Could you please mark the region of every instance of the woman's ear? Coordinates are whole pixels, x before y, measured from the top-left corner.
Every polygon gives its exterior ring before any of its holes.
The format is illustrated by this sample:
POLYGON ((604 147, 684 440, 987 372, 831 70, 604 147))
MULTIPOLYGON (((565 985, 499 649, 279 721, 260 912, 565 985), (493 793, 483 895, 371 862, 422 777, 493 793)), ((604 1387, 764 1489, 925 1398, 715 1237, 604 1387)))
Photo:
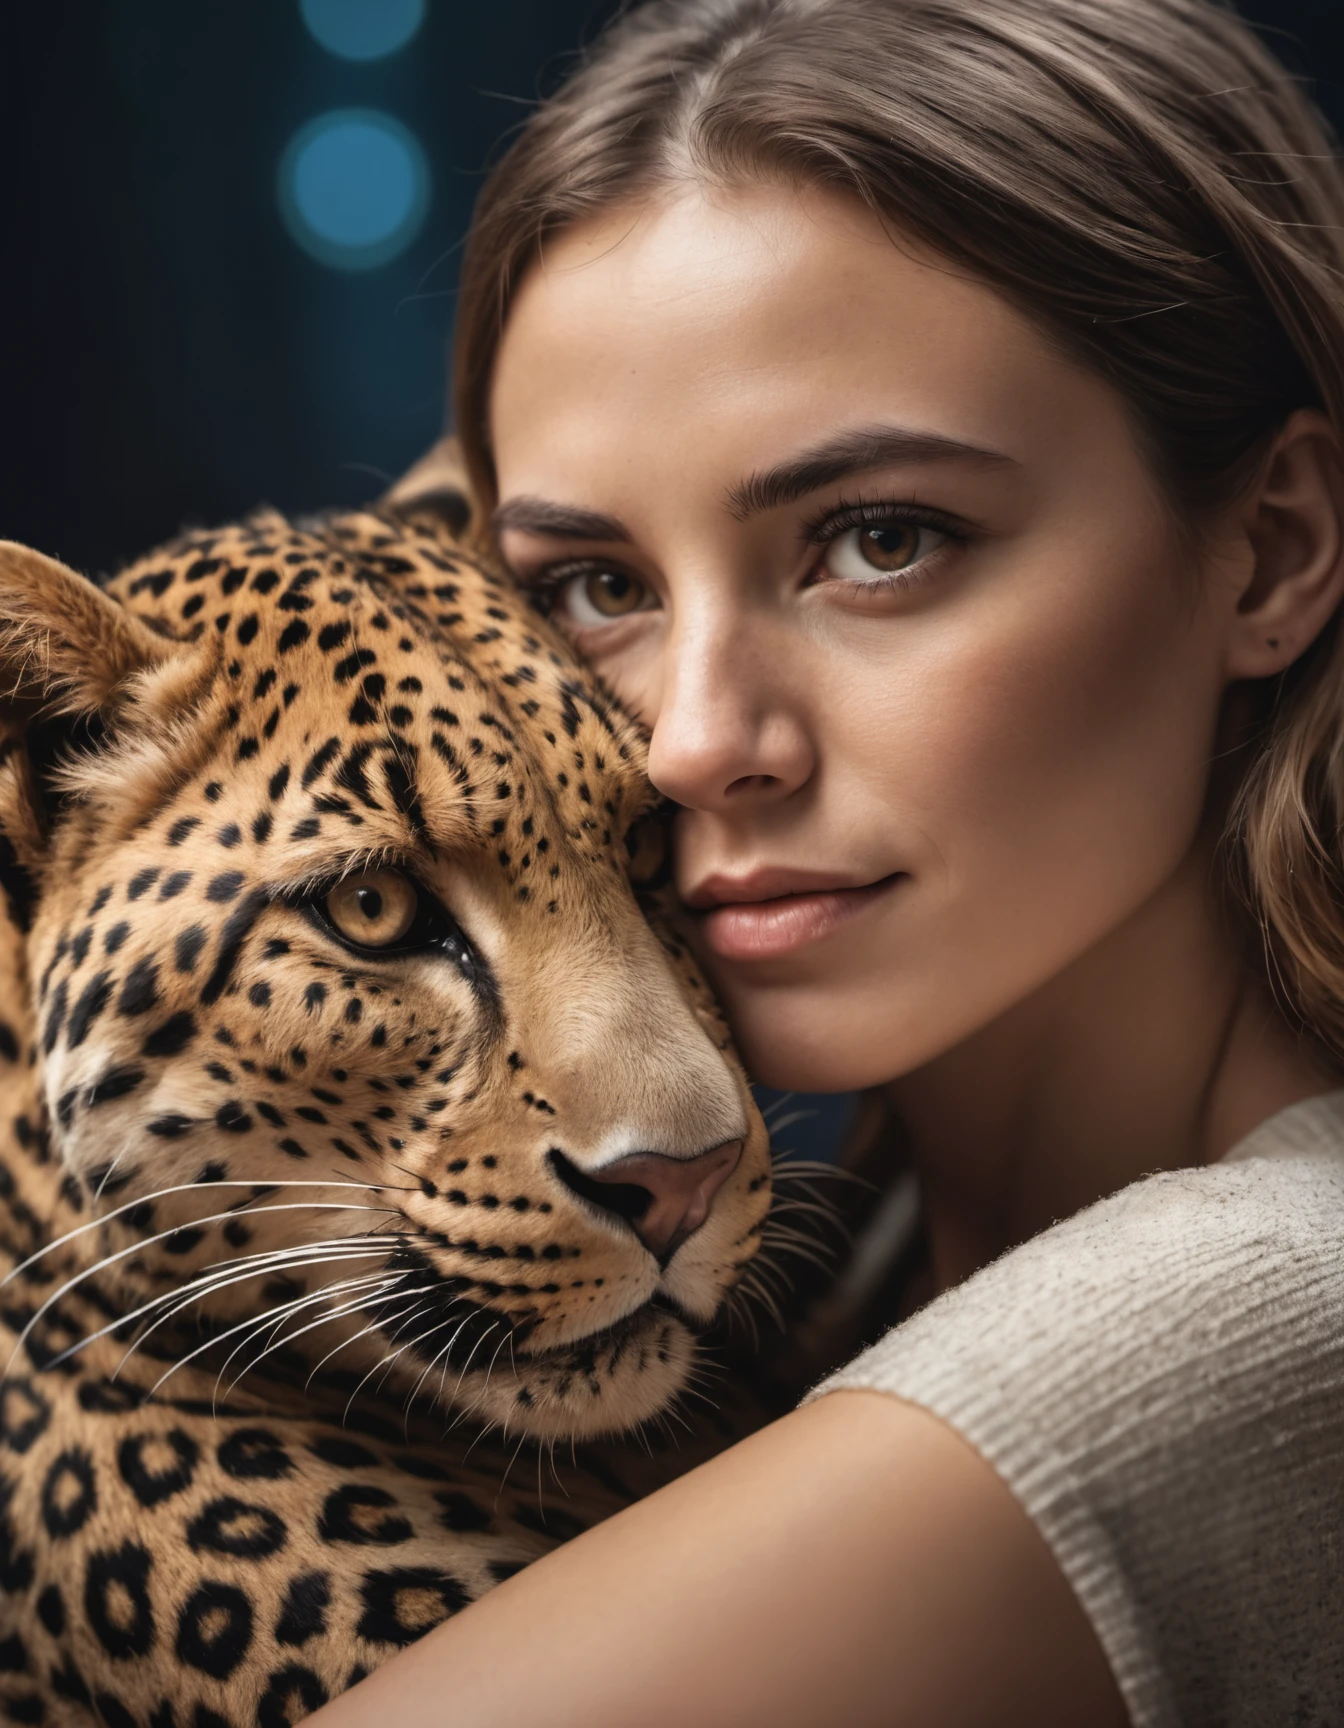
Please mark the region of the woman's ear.
POLYGON ((180 644, 162 637, 79 574, 55 560, 16 543, 0 541, 0 711, 13 719, 38 714, 89 714, 102 709, 135 673, 147 670, 181 652, 180 644))
POLYGON ((1329 419, 1317 410, 1298 410, 1288 420, 1273 444, 1255 490, 1243 508, 1243 527, 1254 557, 1250 576, 1238 598, 1229 638, 1228 680, 1265 678, 1283 671, 1310 646, 1344 599, 1344 461, 1339 436, 1329 419))

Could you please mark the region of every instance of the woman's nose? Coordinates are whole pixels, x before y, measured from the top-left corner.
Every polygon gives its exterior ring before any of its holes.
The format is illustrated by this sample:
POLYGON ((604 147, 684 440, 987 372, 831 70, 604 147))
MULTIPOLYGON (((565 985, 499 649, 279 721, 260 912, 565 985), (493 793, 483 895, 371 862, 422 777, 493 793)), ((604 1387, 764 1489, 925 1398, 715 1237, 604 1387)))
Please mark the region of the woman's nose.
POLYGON ((662 793, 686 808, 718 811, 748 801, 783 799, 807 782, 815 768, 815 752, 802 701, 793 693, 796 669, 781 660, 785 644, 771 645, 749 620, 680 631, 667 644, 661 698, 652 719, 649 776, 662 793))

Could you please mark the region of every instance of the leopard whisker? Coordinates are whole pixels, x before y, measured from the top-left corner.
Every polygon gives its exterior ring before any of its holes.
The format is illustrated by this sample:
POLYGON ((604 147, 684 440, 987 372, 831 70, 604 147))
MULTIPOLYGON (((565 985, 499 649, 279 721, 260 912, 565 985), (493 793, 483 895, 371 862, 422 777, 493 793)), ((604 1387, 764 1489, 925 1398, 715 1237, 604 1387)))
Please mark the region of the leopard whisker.
POLYGON ((450 1357, 451 1348, 462 1328, 467 1323, 465 1318, 448 1342, 441 1354, 445 1360, 441 1372, 438 1402, 443 1408, 446 1382, 446 1375, 448 1368, 451 1364, 450 1357))
MULTIPOLYGON (((326 1311, 286 1337, 274 1339, 253 1359, 246 1363, 227 1389, 226 1398, 270 1352, 313 1330, 347 1316, 369 1311, 379 1304, 385 1304, 389 1299, 385 1293, 397 1281, 385 1279, 380 1276, 373 1281, 373 1286, 358 1297, 326 1311)), ((337 1344, 310 1372, 305 1382, 305 1391, 321 1367, 345 1345, 375 1328, 371 1326, 337 1344)), ((282 1312, 276 1328, 291 1315, 282 1312)), ((357 1281, 351 1280, 348 1285, 353 1289, 357 1281)))
MULTIPOLYGON (((426 1378, 430 1374, 444 1352, 451 1349, 451 1339, 442 1351, 436 1352, 423 1369, 408 1394, 403 1407, 405 1420, 409 1421, 409 1412, 426 1378)), ((445 1327, 459 1323, 457 1313, 451 1313, 446 1317, 420 1333, 411 1341, 412 1347, 420 1347, 426 1340, 445 1327)), ((456 1302, 450 1306, 457 1307, 456 1302)))
MULTIPOLYGON (((343 1411, 342 1426, 348 1419, 349 1411, 355 1399, 373 1374, 386 1365, 386 1370, 390 1371, 391 1366, 395 1361, 409 1346, 409 1342, 394 1352, 385 1354, 364 1375, 351 1393, 343 1411)), ((404 1316, 400 1323, 404 1326, 417 1313, 426 1312, 433 1302, 422 1305, 421 1309, 413 1311, 412 1316, 404 1316)), ((420 1295, 421 1291, 417 1290, 409 1293, 412 1297, 420 1295)), ((379 1322, 375 1322, 373 1329, 377 1329, 379 1322)))
POLYGON ((830 1272, 833 1268, 839 1251, 824 1244, 814 1246, 804 1238, 774 1238, 763 1238, 763 1246, 777 1247, 781 1254, 785 1254, 796 1260, 812 1265, 824 1272, 830 1272))
MULTIPOLYGON (((246 1373, 274 1349, 360 1307, 364 1298, 328 1309, 282 1341, 274 1338, 284 1321, 308 1307, 329 1302, 333 1296, 348 1294, 352 1290, 362 1289, 373 1297, 396 1280, 384 1272, 364 1274, 359 1277, 339 1280, 318 1290, 296 1298, 256 1318, 256 1331, 269 1323, 273 1331, 272 1340, 229 1386, 225 1396, 234 1389, 246 1373)), ((250 1341, 246 1336, 229 1353, 216 1376, 216 1395, 221 1380, 235 1357, 250 1341)))
POLYGON ((802 1200, 791 1198, 775 1201, 766 1216, 767 1223, 784 1214, 795 1214, 819 1217, 831 1224, 838 1230, 844 1228, 839 1215, 833 1207, 820 1200, 802 1200))
POLYGON ((803 1264, 812 1266, 824 1274, 829 1274, 835 1269, 835 1256, 826 1257, 822 1254, 814 1254, 795 1244, 785 1244, 780 1246, 780 1252, 803 1264))
MULTIPOLYGON (((408 1395, 405 1407, 408 1418, 409 1411, 425 1380, 439 1360, 440 1356, 451 1350, 451 1339, 443 1350, 435 1354, 424 1369, 408 1395)), ((444 1326, 452 1324, 456 1321, 457 1315, 453 1314, 437 1325, 430 1328, 419 1336, 415 1343, 421 1344, 444 1326)))
MULTIPOLYGON (((396 1277, 384 1270, 335 1280, 312 1291, 301 1293, 255 1317, 258 1328, 270 1324, 273 1339, 283 1322, 308 1307, 320 1305, 351 1290, 387 1287, 396 1277)), ((340 1314, 353 1304, 346 1303, 335 1308, 329 1308, 310 1326, 315 1327, 340 1314)), ((222 1376, 237 1353, 246 1344, 246 1339, 231 1351, 222 1366, 218 1378, 222 1376)), ((294 1337, 309 1329, 304 1327, 294 1337)))
MULTIPOLYGON (((215 1191, 228 1188, 265 1189, 308 1187, 346 1187, 362 1192, 410 1192, 414 1190, 384 1185, 332 1181, 302 1180, 263 1183, 222 1179, 217 1181, 176 1184, 139 1196, 64 1233, 18 1263, 0 1282, 0 1290, 48 1255, 90 1231, 111 1223, 125 1213, 169 1196, 204 1189, 215 1191)), ((351 1206, 350 1210, 363 1209, 393 1211, 397 1208, 362 1208, 351 1206)), ((195 1224, 212 1221, 208 1218, 190 1221, 195 1224)), ((218 1215, 229 1217, 232 1212, 218 1215)))
POLYGON ((757 1255, 739 1288, 754 1293, 769 1287, 769 1280, 781 1278, 780 1272, 768 1252, 764 1250, 757 1255))
MULTIPOLYGON (((471 1349, 455 1384, 451 1402, 455 1401, 465 1375, 470 1367, 471 1361, 480 1345, 493 1331, 502 1322, 497 1319, 491 1325, 478 1339, 471 1349)), ((449 1349, 472 1316, 468 1314, 454 1334, 449 1343, 449 1349)), ((444 1375, 446 1379, 446 1366, 444 1375)))
POLYGON ((506 1343, 510 1343, 511 1335, 510 1329, 506 1329, 503 1337, 497 1346, 485 1372, 485 1378, 481 1393, 482 1401, 488 1392, 491 1377, 500 1352, 506 1343))
MULTIPOLYGON (((187 1284, 154 1297, 68 1347, 52 1360, 52 1367, 71 1357, 89 1345, 168 1304, 169 1311, 157 1319, 136 1340, 119 1366, 123 1365, 129 1355, 162 1323, 201 1297, 250 1276, 258 1276, 273 1269, 269 1264, 249 1267, 235 1278, 224 1277, 221 1272, 231 1264, 223 1261, 213 1276, 198 1275, 187 1284)), ((364 1257, 385 1251, 371 1248, 358 1248, 352 1253, 331 1256, 332 1259, 364 1257)), ((41 1317, 40 1309, 20 1336, 14 1354, 21 1347, 28 1333, 41 1317)), ((310 1244, 310 1248, 325 1246, 339 1246, 344 1239, 334 1239, 326 1244, 310 1244)), ((68 1285, 56 1293, 57 1298, 66 1293, 68 1285)))
POLYGON ((772 1121, 763 1117, 769 1130, 772 1141, 776 1135, 801 1122, 813 1119, 820 1113, 813 1108, 795 1111, 776 1120, 772 1121))
MULTIPOLYGON (((340 1342, 323 1356, 311 1371, 305 1383, 305 1391, 311 1383, 312 1378, 322 1369, 329 1360, 341 1350, 378 1330, 381 1322, 376 1318, 367 1326, 340 1342)), ((418 1290, 404 1291, 401 1297, 394 1296, 387 1298, 387 1303, 403 1300, 411 1300, 422 1293, 418 1290)), ((395 1274, 394 1284, 401 1281, 402 1274, 395 1274)))
MULTIPOLYGON (((385 1354, 380 1365, 383 1371, 376 1390, 380 1395, 397 1359, 408 1349, 414 1348, 417 1339, 412 1337, 391 1354, 385 1354)), ((434 1308, 432 1301, 426 1301, 419 1309, 414 1309, 401 1317, 391 1335, 391 1340, 395 1343, 405 1330, 424 1314, 432 1312, 434 1308)))
POLYGON ((721 1376, 709 1372, 703 1363, 693 1363, 688 1369, 684 1378, 683 1385, 693 1385, 699 1383, 714 1385, 721 1376))
POLYGON ((508 1477, 527 1439, 526 1431, 520 1435, 519 1441, 506 1466, 497 1491, 494 1503, 494 1511, 497 1513, 508 1477))
MULTIPOLYGON (((54 1304, 76 1287, 106 1269, 149 1247, 174 1235, 185 1226, 178 1224, 172 1228, 137 1240, 125 1248, 103 1257, 68 1280, 44 1300, 19 1334, 13 1349, 0 1375, 0 1380, 5 1377, 34 1327, 54 1304)), ((259 1207, 249 1215, 255 1217, 265 1213, 300 1210, 317 1210, 326 1209, 347 1211, 351 1208, 340 1203, 312 1202, 286 1203, 280 1205, 259 1207)), ((224 1221, 233 1216, 232 1212, 226 1211, 191 1220, 193 1226, 224 1221)))
POLYGON ((706 1404, 709 1408, 717 1412, 721 1409, 720 1404, 698 1388, 691 1385, 686 1385, 681 1389, 680 1396, 684 1398, 695 1398, 706 1404))
POLYGON ((729 1317, 743 1320, 749 1331, 753 1349, 759 1350, 761 1341, 753 1307, 749 1301, 742 1299, 743 1292, 736 1288, 731 1294, 727 1306, 729 1317))
POLYGON ((745 1299, 753 1303, 765 1311, 774 1321, 780 1330, 785 1330, 785 1320, 779 1305, 778 1296, 765 1285, 763 1281, 757 1279, 743 1284, 740 1288, 745 1299))
MULTIPOLYGON (((149 1390, 149 1396, 153 1395, 168 1378, 199 1356, 223 1343, 237 1332, 249 1334, 259 1331, 275 1319, 278 1310, 272 1306, 260 1314, 249 1315, 224 1331, 213 1335, 191 1351, 172 1362, 149 1390)), ((134 1352, 163 1320, 162 1317, 133 1342, 118 1365, 117 1373, 134 1352)), ((293 1298, 291 1302, 281 1305, 279 1312, 282 1319, 286 1310, 295 1305, 315 1298, 310 1295, 293 1298)), ((246 1336, 230 1355, 229 1362, 247 1340, 246 1336)), ((216 1379, 216 1391, 224 1369, 222 1367, 216 1379)), ((182 1304, 173 1313, 180 1312, 182 1304)))
POLYGON ((202 1268, 185 1284, 150 1301, 134 1312, 136 1316, 157 1304, 183 1298, 188 1302, 247 1279, 285 1270, 302 1269, 334 1260, 386 1256, 389 1247, 366 1232, 348 1236, 319 1239, 211 1262, 202 1268))
POLYGON ((778 1159, 772 1166, 772 1179, 776 1184, 782 1181, 797 1182, 805 1180, 828 1180, 874 1188, 871 1182, 844 1167, 821 1160, 809 1160, 786 1156, 778 1159))
MULTIPOLYGON (((791 1295, 796 1295, 797 1287, 794 1280, 777 1260, 772 1260, 769 1264, 769 1271, 779 1282, 787 1293, 791 1295)), ((793 1249, 781 1250, 795 1255, 799 1250, 793 1249)))
POLYGON ((811 1232, 786 1223, 771 1215, 766 1219, 762 1230, 761 1241, 763 1245, 769 1242, 794 1242, 814 1247, 822 1247, 822 1240, 811 1232))
POLYGON ((786 1330, 786 1320, 775 1297, 768 1292, 760 1291, 756 1293, 756 1300, 758 1304, 770 1318, 778 1331, 782 1332, 786 1330))
MULTIPOLYGON (((502 1322, 496 1320, 476 1341, 471 1350, 455 1385, 452 1401, 455 1402, 472 1359, 480 1346, 502 1322)), ((478 1398, 469 1405, 462 1408, 458 1416, 448 1427, 449 1432, 474 1413, 482 1400, 478 1398)), ((464 1458, 468 1456, 485 1431, 483 1427, 480 1432, 467 1448, 464 1458)))
POLYGON ((331 1248, 342 1249, 351 1248, 357 1253, 386 1253, 401 1242, 401 1233, 393 1229, 382 1235, 376 1230, 354 1232, 334 1237, 306 1240, 271 1249, 258 1250, 252 1254, 231 1256, 209 1262, 199 1270, 197 1277, 226 1276, 245 1269, 257 1274, 307 1264, 311 1255, 331 1248))
POLYGON ((92 1201, 95 1205, 101 1198, 105 1188, 129 1150, 129 1147, 123 1147, 122 1151, 117 1154, 110 1162, 100 1178, 97 1185, 92 1194, 92 1201))
POLYGON ((748 1293, 751 1300, 782 1329, 785 1323, 781 1304, 788 1293, 763 1280, 757 1280, 750 1288, 748 1293))
POLYGON ((752 1262, 752 1271, 760 1278, 770 1277, 779 1280, 785 1289, 791 1289, 792 1285, 788 1281, 776 1256, 770 1246, 762 1246, 752 1262))
POLYGON ((673 1403, 669 1404, 661 1414, 669 1422, 676 1421, 685 1429, 688 1434, 694 1434, 694 1427, 688 1419, 677 1407, 679 1400, 679 1396, 673 1403))
MULTIPOLYGON (((178 1299, 164 1313, 159 1315, 135 1338, 118 1365, 115 1376, 133 1353, 162 1325, 170 1321, 196 1301, 254 1277, 262 1276, 275 1269, 271 1266, 250 1267, 232 1276, 218 1275, 210 1280, 197 1281, 181 1290, 168 1293, 168 1300, 178 1299)), ((294 1259, 286 1260, 285 1265, 319 1266, 345 1260, 371 1258, 382 1250, 361 1249, 325 1255, 300 1262, 294 1259)), ((145 1313, 154 1305, 164 1301, 165 1297, 158 1297, 82 1342, 87 1343, 145 1313)), ((218 1337, 231 1335, 231 1330, 208 1341, 206 1347, 218 1341, 218 1337)))

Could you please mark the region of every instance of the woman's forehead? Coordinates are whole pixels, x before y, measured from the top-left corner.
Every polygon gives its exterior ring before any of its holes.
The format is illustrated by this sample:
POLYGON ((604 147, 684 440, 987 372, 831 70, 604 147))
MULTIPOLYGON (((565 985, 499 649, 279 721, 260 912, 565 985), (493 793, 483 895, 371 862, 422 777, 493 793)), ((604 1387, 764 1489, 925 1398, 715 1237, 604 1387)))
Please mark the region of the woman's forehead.
POLYGON ((519 289, 499 353, 491 400, 491 430, 503 497, 516 490, 562 497, 575 476, 658 463, 693 437, 695 465, 752 473, 829 433, 890 422, 1028 462, 1055 447, 1077 450, 1077 438, 1122 435, 1127 427, 1118 397, 1098 376, 1068 362, 1003 295, 902 237, 855 199, 836 193, 766 185, 706 193, 697 190, 616 209, 555 237, 519 289))
POLYGON ((742 388, 764 366, 773 374, 849 367, 859 352, 869 366, 881 353, 909 365, 948 360, 952 340, 971 363, 998 354, 1008 333, 1030 329, 1004 299, 950 266, 901 244, 861 204, 836 194, 769 185, 711 194, 695 191, 611 211, 551 240, 520 288, 506 329, 496 377, 496 395, 536 379, 537 350, 609 387, 636 368, 657 368, 662 383, 706 378, 722 389, 742 388))

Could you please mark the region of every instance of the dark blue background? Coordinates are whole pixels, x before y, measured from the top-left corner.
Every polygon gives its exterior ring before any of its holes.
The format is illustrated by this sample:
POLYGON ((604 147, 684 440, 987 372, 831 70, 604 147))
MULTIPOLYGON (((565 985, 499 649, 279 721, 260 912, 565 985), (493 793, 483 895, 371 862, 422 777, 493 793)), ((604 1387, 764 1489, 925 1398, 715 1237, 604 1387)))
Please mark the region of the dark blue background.
POLYGON ((83 567, 102 566, 144 549, 190 519, 225 519, 264 498, 285 508, 364 500, 429 443, 441 425, 458 248, 489 152, 612 8, 597 0, 429 0, 427 23, 406 49, 377 63, 343 61, 322 49, 301 22, 297 0, 4 0, 0 7, 0 69, 7 181, 0 294, 0 377, 6 454, 0 474, 0 536, 28 540, 83 567), (433 167, 433 205, 417 242, 389 266, 359 274, 330 270, 300 252, 281 225, 275 194, 276 164, 290 136, 316 113, 345 106, 383 108, 418 134, 433 167))
MULTIPOLYGON (((440 426, 458 247, 489 152, 613 9, 612 0, 428 0, 428 23, 405 50, 379 63, 342 62, 321 48, 302 25, 296 0, 4 0, 0 7, 0 122, 5 126, 0 286, 1 536, 27 540, 86 568, 110 565, 174 531, 182 521, 229 518, 263 498, 290 509, 364 499, 427 444, 440 426), (400 259, 365 275, 331 271, 301 254, 280 224, 274 191, 277 159, 294 130, 319 111, 346 105, 382 107, 404 121, 423 141, 434 172, 434 199, 422 235, 400 259)), ((1247 13, 1274 26, 1273 42, 1295 70, 1315 75, 1322 103, 1344 118, 1344 4, 1339 0, 1248 0, 1247 13)))
MULTIPOLYGON (((490 152, 614 9, 614 0, 428 0, 428 23, 405 50, 379 63, 344 62, 323 50, 303 26, 296 0, 0 0, 0 115, 5 153, 0 186, 0 537, 25 540, 88 570, 109 568, 190 522, 229 519, 264 498, 288 510, 364 500, 430 443, 442 424, 458 247, 490 152), (278 158, 292 134, 316 113, 346 105, 384 108, 420 137, 433 170, 433 205, 419 239, 396 261, 363 275, 333 271, 307 258, 283 230, 274 193, 278 158)), ((1249 0, 1245 7, 1292 69, 1308 78, 1338 127, 1344 120, 1344 0, 1249 0)), ((780 1137, 801 1151, 833 1137, 840 1101, 807 1100, 824 1114, 780 1137)))

